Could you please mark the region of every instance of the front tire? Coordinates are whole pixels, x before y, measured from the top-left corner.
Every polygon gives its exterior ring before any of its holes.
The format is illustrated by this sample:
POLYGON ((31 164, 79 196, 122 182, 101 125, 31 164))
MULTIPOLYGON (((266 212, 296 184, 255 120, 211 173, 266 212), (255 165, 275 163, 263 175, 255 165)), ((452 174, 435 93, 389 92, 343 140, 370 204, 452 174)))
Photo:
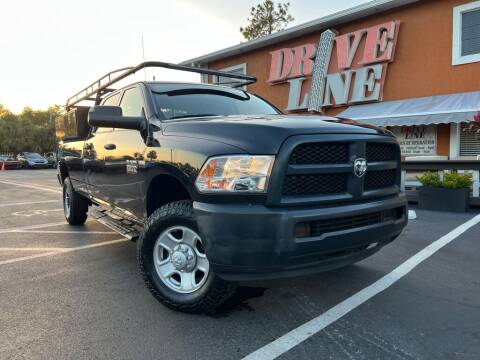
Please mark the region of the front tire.
POLYGON ((84 224, 87 218, 87 214, 88 210, 89 202, 87 199, 76 192, 75 191, 69 177, 65 177, 63 184, 63 202, 64 214, 67 221, 70 225, 80 225, 84 224))
POLYGON ((154 297, 169 308, 179 311, 191 313, 208 313, 213 311, 232 295, 236 284, 221 280, 213 271, 208 261, 193 212, 192 202, 185 200, 167 204, 158 209, 147 219, 144 230, 137 244, 137 255, 141 274, 148 288, 154 297))

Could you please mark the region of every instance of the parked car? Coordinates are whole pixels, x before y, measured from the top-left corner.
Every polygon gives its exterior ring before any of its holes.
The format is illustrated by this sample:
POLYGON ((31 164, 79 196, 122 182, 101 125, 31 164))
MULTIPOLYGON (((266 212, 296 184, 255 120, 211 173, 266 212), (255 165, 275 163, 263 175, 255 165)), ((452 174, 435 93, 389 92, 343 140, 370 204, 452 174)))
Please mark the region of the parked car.
POLYGON ((122 233, 130 226, 139 228, 137 251, 140 271, 148 288, 157 299, 170 308, 187 312, 210 312, 231 295, 238 281, 305 275, 347 266, 370 256, 397 238, 407 223, 406 199, 400 191, 400 148, 393 134, 387 130, 327 116, 302 116, 285 114, 262 98, 243 90, 214 85, 164 82, 138 82, 112 92, 111 85, 145 66, 164 67, 252 81, 253 77, 150 61, 127 70, 105 85, 111 91, 105 95, 102 87, 85 89, 67 101, 67 114, 57 120, 58 132, 66 135, 60 143, 62 153, 75 154, 59 158, 58 177, 63 187, 64 218, 73 226, 85 223, 90 205, 104 205, 104 210, 96 219, 122 219, 120 225, 111 227, 122 233), (96 98, 96 105, 90 108, 72 107, 81 101, 96 98), (74 134, 66 134, 68 129, 79 130, 74 134))
POLYGON ((49 165, 48 161, 44 157, 37 153, 29 152, 22 152, 17 155, 17 159, 21 164, 23 169, 24 168, 30 168, 28 169, 37 168, 47 168, 49 165))
POLYGON ((55 168, 57 167, 57 156, 55 152, 47 152, 49 153, 45 153, 44 156, 47 160, 50 167, 55 168))
POLYGON ((10 156, 0 155, 0 169, 4 168, 5 170, 20 169, 21 167, 21 163, 10 156))

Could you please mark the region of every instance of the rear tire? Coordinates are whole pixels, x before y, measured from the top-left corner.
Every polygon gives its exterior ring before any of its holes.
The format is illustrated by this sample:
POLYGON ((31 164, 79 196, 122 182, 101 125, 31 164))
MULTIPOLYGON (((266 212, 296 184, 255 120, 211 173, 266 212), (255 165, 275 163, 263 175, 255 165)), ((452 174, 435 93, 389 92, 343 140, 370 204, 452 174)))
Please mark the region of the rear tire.
POLYGON ((167 204, 156 210, 147 220, 142 234, 137 243, 137 255, 140 271, 148 289, 157 300, 173 310, 191 313, 209 313, 213 311, 232 295, 236 285, 221 279, 214 273, 207 259, 194 215, 191 201, 185 200, 167 204))
POLYGON ((88 199, 79 194, 74 190, 73 186, 69 177, 65 177, 63 184, 63 202, 64 214, 67 221, 70 225, 80 225, 84 224, 86 220, 88 215, 87 215, 89 203, 88 199))

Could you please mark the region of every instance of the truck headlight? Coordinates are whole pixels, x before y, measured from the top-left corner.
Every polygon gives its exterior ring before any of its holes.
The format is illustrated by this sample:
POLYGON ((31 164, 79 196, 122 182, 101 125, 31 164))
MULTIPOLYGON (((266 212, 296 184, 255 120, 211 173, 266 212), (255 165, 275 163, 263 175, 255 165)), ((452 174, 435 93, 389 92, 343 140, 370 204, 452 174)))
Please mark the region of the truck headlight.
POLYGON ((222 156, 209 158, 202 168, 196 180, 195 184, 198 190, 203 193, 266 193, 271 170, 274 162, 274 156, 232 155, 234 156, 222 156))

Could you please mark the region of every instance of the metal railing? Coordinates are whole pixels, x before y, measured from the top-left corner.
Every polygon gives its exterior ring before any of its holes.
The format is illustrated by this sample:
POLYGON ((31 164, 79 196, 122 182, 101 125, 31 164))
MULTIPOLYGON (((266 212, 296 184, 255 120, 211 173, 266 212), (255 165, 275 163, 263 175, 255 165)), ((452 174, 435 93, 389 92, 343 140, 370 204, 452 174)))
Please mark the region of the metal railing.
POLYGON ((95 101, 95 104, 99 104, 100 99, 104 94, 116 90, 109 87, 122 80, 138 72, 139 70, 147 68, 163 68, 173 70, 196 73, 240 80, 239 83, 235 82, 233 87, 240 87, 254 83, 257 81, 257 77, 240 74, 236 74, 223 71, 187 66, 157 61, 147 61, 135 66, 122 68, 109 72, 74 95, 67 99, 66 106, 67 111, 73 106, 85 100, 95 101))
MULTIPOLYGON (((467 171, 472 173, 473 182, 472 187, 472 195, 475 199, 480 197, 480 160, 431 160, 427 161, 423 160, 409 160, 402 162, 402 175, 401 188, 403 192, 408 185, 406 180, 407 176, 407 172, 417 172, 436 171, 442 174, 448 171, 467 171)), ((415 187, 415 182, 409 187, 415 187)))

